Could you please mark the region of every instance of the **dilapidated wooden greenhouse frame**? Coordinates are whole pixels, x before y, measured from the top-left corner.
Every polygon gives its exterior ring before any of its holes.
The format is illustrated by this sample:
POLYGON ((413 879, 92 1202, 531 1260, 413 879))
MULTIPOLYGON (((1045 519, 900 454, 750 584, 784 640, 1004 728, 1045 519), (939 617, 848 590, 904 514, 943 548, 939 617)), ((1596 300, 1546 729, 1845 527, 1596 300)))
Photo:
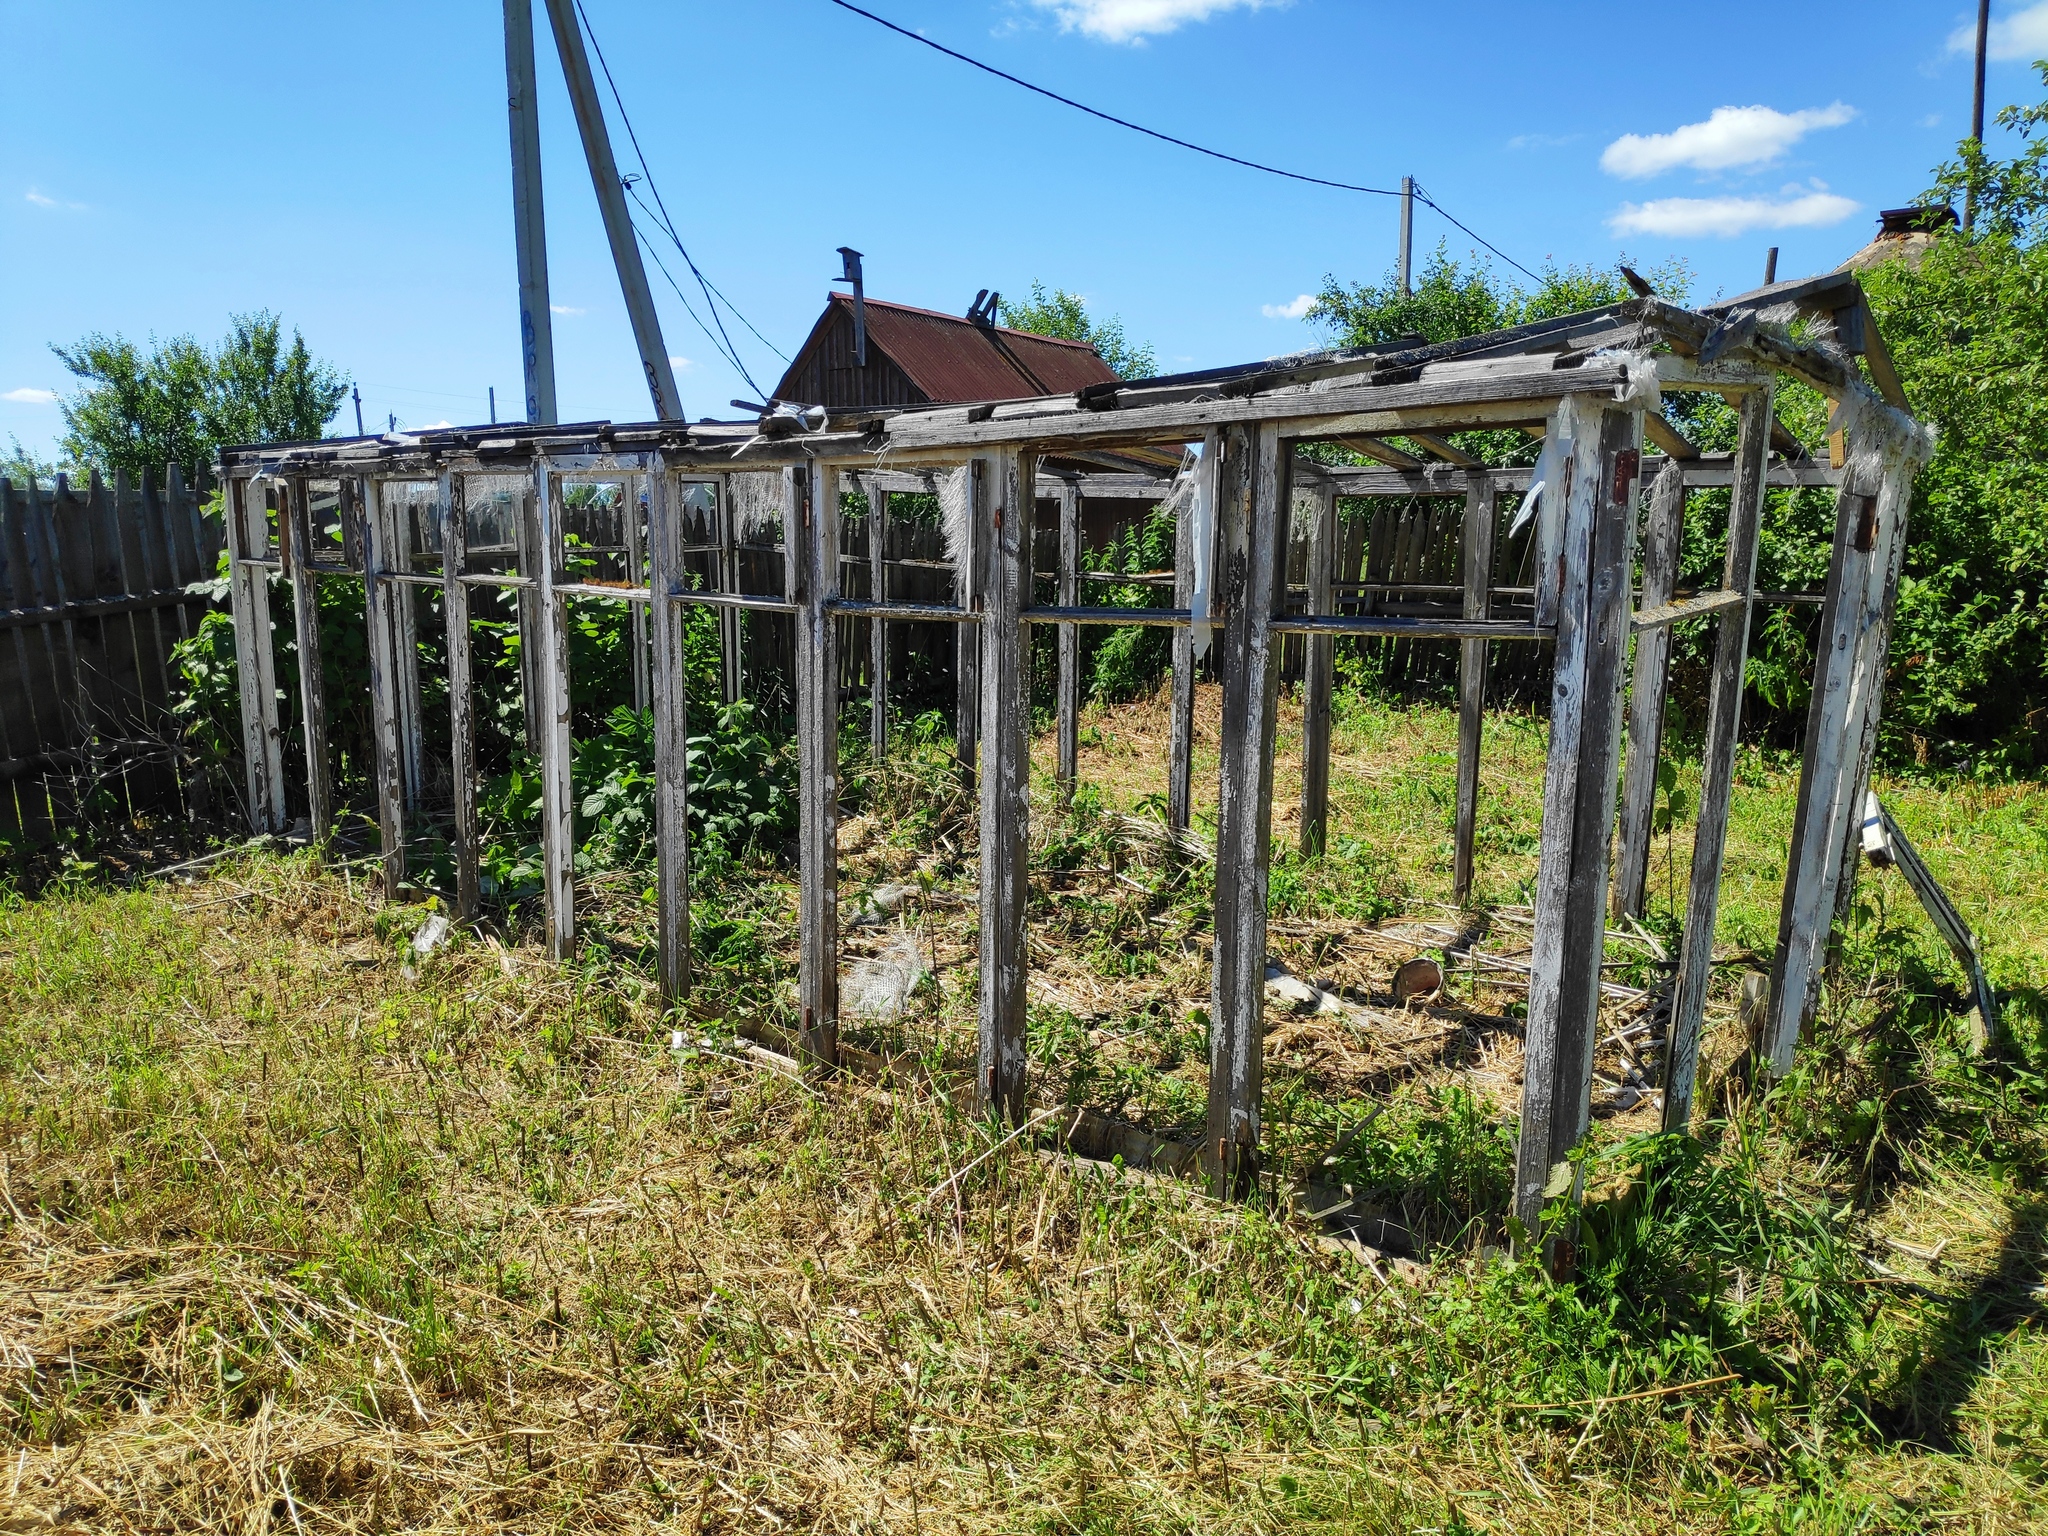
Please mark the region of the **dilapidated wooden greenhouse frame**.
POLYGON ((1885 645, 1912 481, 1933 434, 1910 415, 1854 276, 1841 274, 1770 286, 1694 313, 1653 298, 1441 345, 1343 351, 1006 403, 838 413, 816 430, 788 415, 751 423, 505 427, 231 450, 224 455, 252 819, 258 832, 285 828, 282 742, 269 644, 268 572, 289 573, 298 617, 312 825, 322 836, 332 820, 312 583, 341 577, 367 583, 380 823, 388 888, 404 878, 406 810, 419 737, 404 587, 438 586, 448 622, 458 912, 478 911, 475 744, 467 661, 469 594, 480 585, 522 590, 543 777, 545 892, 550 950, 567 957, 575 942, 566 604, 625 598, 649 608, 657 777, 661 981, 677 997, 689 977, 681 613, 688 603, 793 617, 800 794, 800 1048, 821 1069, 838 1062, 838 619, 970 625, 980 811, 979 1096, 1013 1123, 1026 1117, 1027 818, 1031 728, 1028 625, 1061 626, 1061 781, 1072 783, 1076 625, 1153 624, 1177 629, 1173 816, 1186 825, 1191 527, 1211 525, 1222 722, 1209 1101, 1202 1167, 1219 1190, 1244 1192, 1259 1168, 1268 873, 1280 636, 1308 635, 1303 839, 1320 840, 1327 796, 1331 641, 1361 635, 1462 641, 1457 886, 1468 893, 1487 644, 1548 642, 1554 649, 1514 1212, 1530 1229, 1571 1179, 1567 1156, 1586 1134, 1606 912, 1640 905, 1670 626, 1704 616, 1717 622, 1696 843, 1665 1072, 1666 1124, 1688 1124, 1709 975, 1765 485, 1836 484, 1835 531, 1763 1048, 1781 1072, 1814 1005, 1828 932, 1850 872, 1882 693, 1885 645), (1184 519, 1174 609, 1101 608, 1077 602, 1077 508, 1092 478, 1040 476, 1040 459, 1199 443, 1209 519, 1184 519), (1439 619, 1337 611, 1327 560, 1337 494, 1467 496, 1461 611, 1439 619), (973 549, 952 605, 843 598, 836 493, 849 480, 882 497, 965 467, 973 549), (732 544, 732 474, 780 471, 787 573, 782 595, 742 594, 724 557, 719 590, 689 589, 680 505, 692 485, 717 486, 720 542, 732 544), (566 482, 627 474, 647 477, 647 580, 632 586, 567 580, 560 526, 566 482), (476 475, 527 477, 536 492, 517 575, 467 570, 465 488, 476 475), (1488 579, 1495 498, 1543 473, 1529 618, 1499 617, 1488 579), (1684 491, 1695 485, 1732 487, 1721 588, 1673 599, 1684 491), (1703 457, 1658 412, 1662 390, 1712 390, 1737 406, 1741 437, 1732 459, 1703 457), (384 483, 434 481, 445 556, 440 574, 411 573, 384 483), (308 483, 337 480, 364 547, 354 574, 312 561, 308 483), (1806 460, 1773 415, 1779 377, 1801 380, 1833 401, 1830 464, 1806 460), (1537 471, 1482 469, 1442 438, 1472 428, 1522 428, 1546 441, 1537 471), (1030 553, 1040 497, 1062 507, 1056 601, 1038 603, 1030 553), (1297 503, 1312 517, 1307 589, 1290 594, 1285 562, 1297 503), (1296 454, 1318 441, 1353 446, 1388 467, 1331 469, 1296 454), (1649 486, 1641 591, 1634 594, 1639 488, 1649 486), (1401 437, 1446 463, 1426 464, 1384 440, 1401 437), (1620 798, 1619 876, 1608 866, 1620 798))

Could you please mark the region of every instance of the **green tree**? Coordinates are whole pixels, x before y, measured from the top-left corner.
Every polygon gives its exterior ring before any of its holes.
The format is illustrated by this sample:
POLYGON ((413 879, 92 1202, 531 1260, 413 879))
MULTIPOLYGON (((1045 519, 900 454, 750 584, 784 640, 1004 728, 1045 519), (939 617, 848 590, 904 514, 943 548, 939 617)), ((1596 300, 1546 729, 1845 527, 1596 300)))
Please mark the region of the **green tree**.
POLYGON ((1004 326, 1038 335, 1089 343, 1119 378, 1131 379, 1151 376, 1155 370, 1155 355, 1151 344, 1130 342, 1118 316, 1097 321, 1089 315, 1083 298, 1061 289, 1046 290, 1041 282, 1033 281, 1028 302, 999 301, 999 318, 1004 326))
MULTIPOLYGON (((1589 267, 1547 267, 1538 286, 1530 291, 1498 275, 1489 263, 1477 260, 1467 267, 1452 257, 1441 242, 1425 261, 1411 292, 1403 293, 1392 271, 1380 283, 1346 285, 1329 274, 1307 317, 1341 347, 1381 346, 1418 336, 1429 344, 1606 306, 1633 296, 1618 271, 1589 267)), ((1645 274, 1659 295, 1676 303, 1686 302, 1693 276, 1682 260, 1673 260, 1645 274)))
POLYGON ((231 331, 217 349, 210 350, 189 335, 150 345, 147 353, 123 336, 91 333, 71 348, 51 348, 68 369, 86 383, 63 407, 67 431, 62 447, 69 458, 108 477, 121 470, 137 481, 175 462, 190 473, 211 462, 222 446, 319 438, 349 390, 349 380, 329 365, 313 358, 296 330, 289 348, 282 343, 280 319, 268 312, 233 317, 231 331))
MULTIPOLYGON (((1919 255, 1881 263, 1863 273, 1865 288, 1914 410, 1939 428, 1938 452, 1917 479, 1890 653, 1885 728, 1894 755, 1996 771, 2038 770, 2048 757, 2048 406, 2048 141, 2048 102, 2003 110, 1998 121, 2025 141, 2019 153, 2002 161, 1971 140, 1959 145, 1957 158, 1938 168, 1927 199, 1937 203, 1966 191, 1974 197, 1975 231, 1948 229, 1919 255)), ((2048 60, 2036 63, 2048 87, 2048 60)))
POLYGON ((16 435, 9 434, 9 451, 0 458, 0 476, 19 486, 33 482, 40 485, 53 481, 56 474, 67 472, 68 466, 41 458, 32 450, 25 448, 16 435))

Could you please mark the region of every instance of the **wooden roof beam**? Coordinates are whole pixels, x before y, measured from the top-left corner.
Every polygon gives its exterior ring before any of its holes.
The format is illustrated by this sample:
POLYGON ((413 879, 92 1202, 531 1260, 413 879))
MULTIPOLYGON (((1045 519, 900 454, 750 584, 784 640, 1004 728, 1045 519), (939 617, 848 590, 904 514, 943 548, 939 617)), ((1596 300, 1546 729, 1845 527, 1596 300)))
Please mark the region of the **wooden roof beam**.
POLYGON ((1667 419, 1657 412, 1647 411, 1643 415, 1644 435, 1670 458, 1685 461, 1697 460, 1700 456, 1700 450, 1673 427, 1667 419))
POLYGON ((1422 432, 1404 434, 1411 441, 1447 463, 1464 468, 1474 468, 1483 467, 1481 461, 1452 444, 1440 435, 1422 432))
POLYGON ((1331 439, 1339 445, 1389 467, 1404 470, 1416 470, 1424 467, 1424 461, 1406 453, 1376 438, 1365 436, 1354 435, 1331 439))

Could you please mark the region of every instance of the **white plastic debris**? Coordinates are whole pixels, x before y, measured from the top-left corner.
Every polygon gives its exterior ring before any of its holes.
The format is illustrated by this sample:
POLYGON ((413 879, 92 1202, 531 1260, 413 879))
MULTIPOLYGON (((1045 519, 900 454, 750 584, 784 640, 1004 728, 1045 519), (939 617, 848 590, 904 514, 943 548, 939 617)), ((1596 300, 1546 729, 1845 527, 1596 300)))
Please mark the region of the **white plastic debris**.
POLYGON ((414 954, 423 958, 429 955, 443 943, 452 931, 452 924, 444 914, 437 912, 430 914, 415 932, 411 945, 414 954))
POLYGON ((1269 964, 1265 969, 1265 990, 1268 1000, 1297 1013, 1313 1013, 1321 1011, 1324 993, 1279 965, 1269 964))

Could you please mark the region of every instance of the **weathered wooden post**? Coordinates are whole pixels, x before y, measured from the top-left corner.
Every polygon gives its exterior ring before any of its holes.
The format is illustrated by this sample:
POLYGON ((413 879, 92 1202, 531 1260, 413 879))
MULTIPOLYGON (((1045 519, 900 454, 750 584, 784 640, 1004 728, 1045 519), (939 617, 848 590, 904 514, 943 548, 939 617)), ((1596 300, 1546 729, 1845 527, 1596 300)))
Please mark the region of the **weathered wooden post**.
MULTIPOLYGON (((1454 839, 1454 899, 1462 906, 1471 898, 1488 668, 1487 641, 1482 638, 1466 638, 1460 642, 1459 689, 1459 734, 1454 839)), ((1469 472, 1462 521, 1462 618, 1483 621, 1490 617, 1496 510, 1493 480, 1483 469, 1469 472)))
POLYGON ((1232 426, 1218 435, 1213 481, 1217 537, 1216 587, 1225 616, 1219 665, 1223 684, 1219 821, 1217 834, 1209 1092, 1204 1163, 1218 1194, 1243 1195, 1253 1189, 1259 1168, 1263 1053, 1264 970, 1279 645, 1269 626, 1283 614, 1293 451, 1274 425, 1232 426))
MULTIPOLYGON (((1614 815, 1623 669, 1629 620, 1629 583, 1635 485, 1639 467, 1640 414, 1583 395, 1561 401, 1552 422, 1556 480, 1544 497, 1556 495, 1554 555, 1560 569, 1553 606, 1556 628, 1553 692, 1535 911, 1514 1212, 1528 1238, 1539 1236, 1545 1199, 1577 1194, 1570 1156, 1586 1131, 1605 927, 1608 839, 1614 815)), ((1568 1240, 1553 1250, 1552 1264, 1567 1270, 1573 1259, 1568 1240)))
POLYGON ((807 460, 784 471, 785 542, 795 614, 794 689, 799 761, 800 1050, 807 1063, 826 1070, 837 1066, 838 955, 837 890, 837 619, 826 606, 838 594, 838 466, 807 460))
POLYGON ((546 455, 537 455, 533 468, 535 549, 531 574, 535 582, 538 652, 534 669, 541 685, 538 715, 541 737, 543 879, 549 956, 559 961, 572 957, 575 943, 574 878, 574 799, 571 773, 573 746, 565 598, 557 591, 562 547, 554 471, 546 455))
MULTIPOLYGON (((1080 705, 1079 626, 1070 622, 1057 625, 1057 780, 1059 803, 1063 809, 1071 805, 1078 775, 1078 717, 1080 705)), ((1063 607, 1077 606, 1082 510, 1082 496, 1079 486, 1071 481, 1061 484, 1059 498, 1059 555, 1056 602, 1063 607)), ((1028 588, 1024 600, 1030 602, 1028 588)))
POLYGON ((1022 615, 1031 603, 1035 479, 1030 455, 1005 448, 975 462, 983 466, 970 482, 980 490, 969 509, 986 550, 982 580, 981 713, 980 817, 981 891, 978 1086, 983 1111, 1019 1123, 1025 1112, 1029 777, 1030 769, 1030 646, 1022 615))
POLYGON ((477 801, 475 707, 472 682, 469 589, 464 580, 467 562, 466 480, 463 475, 443 469, 440 486, 442 525, 442 593, 449 689, 453 845, 456 873, 456 920, 474 922, 480 911, 480 856, 477 801))
POLYGON ((291 579, 300 677, 302 738, 306 757, 310 836, 316 851, 324 852, 333 832, 332 774, 329 750, 319 618, 319 580, 313 566, 313 538, 306 479, 298 476, 284 485, 286 500, 280 549, 291 579))
POLYGON ((658 456, 650 456, 648 540, 655 764, 657 922, 660 974, 664 999, 673 1005, 688 994, 691 972, 687 816, 687 707, 684 609, 672 597, 686 588, 679 487, 658 456))
MULTIPOLYGON (((1327 831, 1335 636, 1313 633, 1305 637, 1300 848, 1304 856, 1313 857, 1325 851, 1327 831)), ((1336 538, 1337 500, 1333 484, 1320 480, 1310 488, 1309 535, 1306 553, 1307 614, 1333 614, 1333 554, 1336 538)))
MULTIPOLYGON (((1661 625, 1641 633, 1635 638, 1627 716, 1627 745, 1619 822, 1617 862, 1610 906, 1615 916, 1640 916, 1644 908, 1671 639, 1670 626, 1661 625)), ((1682 538, 1685 490, 1682 464, 1668 458, 1652 488, 1643 547, 1639 612, 1659 608, 1670 601, 1677 573, 1682 538)))
MULTIPOLYGON (((266 557, 269 544, 265 493, 261 476, 229 480, 226 518, 230 564, 230 595, 234 621, 251 829, 257 836, 285 830, 285 802, 281 742, 266 570, 254 563, 266 557)), ((74 683, 71 699, 77 703, 80 691, 74 683)), ((38 505, 31 482, 32 510, 38 505)))
MULTIPOLYGON (((1740 432, 1731 482, 1731 506, 1722 588, 1742 594, 1740 603, 1719 611, 1687 911, 1667 1039, 1663 1115, 1665 1129, 1689 1130, 1706 996, 1710 979, 1721 875, 1739 735, 1750 622, 1775 389, 1767 382, 1743 395, 1740 410, 1740 432)), ((1671 632, 1667 624, 1642 636, 1638 648, 1671 632)), ((1663 495, 1663 481, 1682 473, 1674 460, 1659 479, 1658 494, 1663 495)), ((1668 653, 1668 638, 1654 657, 1660 672, 1668 653)), ((1644 607, 1652 607, 1646 563, 1644 607)), ((1641 833, 1647 849, 1647 823, 1641 833)))
POLYGON ((388 578, 390 531, 383 508, 379 481, 367 474, 351 482, 357 495, 364 562, 366 623, 383 892, 386 900, 396 900, 403 883, 406 869, 406 825, 395 647, 394 596, 402 588, 388 578))
POLYGON ((1867 777, 1881 697, 1888 633, 1884 620, 1903 554, 1905 518, 1914 474, 1932 453, 1932 431, 1875 400, 1852 395, 1838 405, 1852 446, 1837 499, 1836 527, 1786 880, 1764 1032, 1768 1070, 1777 1075, 1789 1070, 1799 1037, 1816 1005, 1850 820, 1860 820, 1861 805, 1852 798, 1867 777))

